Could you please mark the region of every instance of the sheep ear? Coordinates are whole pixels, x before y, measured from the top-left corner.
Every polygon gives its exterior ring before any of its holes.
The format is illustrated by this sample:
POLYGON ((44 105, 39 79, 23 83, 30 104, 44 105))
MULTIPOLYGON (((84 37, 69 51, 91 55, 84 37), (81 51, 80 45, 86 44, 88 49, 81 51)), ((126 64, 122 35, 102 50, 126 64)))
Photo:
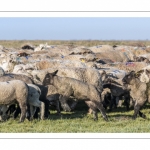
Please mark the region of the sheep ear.
POLYGON ((145 70, 141 70, 136 73, 140 74, 144 72, 144 71, 145 70))
POLYGON ((145 72, 146 74, 150 74, 150 71, 146 69, 145 72))
POLYGON ((55 76, 57 74, 58 70, 57 70, 51 74, 53 75, 51 76, 55 76))
POLYGON ((135 75, 135 71, 131 71, 129 75, 134 76, 135 75))
POLYGON ((138 77, 142 74, 141 73, 145 72, 143 70, 139 70, 141 71, 136 72, 135 76, 138 77))

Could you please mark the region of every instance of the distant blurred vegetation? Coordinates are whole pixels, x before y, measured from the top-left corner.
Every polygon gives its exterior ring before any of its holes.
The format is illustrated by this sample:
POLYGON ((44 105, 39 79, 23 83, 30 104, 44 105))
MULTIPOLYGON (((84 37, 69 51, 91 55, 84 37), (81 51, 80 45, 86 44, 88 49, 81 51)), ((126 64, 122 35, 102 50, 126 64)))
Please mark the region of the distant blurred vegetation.
POLYGON ((49 45, 72 45, 85 46, 89 47, 99 45, 111 45, 111 46, 115 45, 119 45, 136 46, 140 46, 138 47, 146 46, 150 45, 150 41, 149 40, 141 41, 142 40, 135 41, 125 40, 127 41, 119 40, 121 41, 113 40, 109 40, 105 41, 101 40, 67 40, 69 41, 61 40, 0 40, 0 45, 1 45, 7 48, 20 48, 25 44, 30 44, 34 46, 38 46, 39 44, 43 44, 47 43, 49 45))

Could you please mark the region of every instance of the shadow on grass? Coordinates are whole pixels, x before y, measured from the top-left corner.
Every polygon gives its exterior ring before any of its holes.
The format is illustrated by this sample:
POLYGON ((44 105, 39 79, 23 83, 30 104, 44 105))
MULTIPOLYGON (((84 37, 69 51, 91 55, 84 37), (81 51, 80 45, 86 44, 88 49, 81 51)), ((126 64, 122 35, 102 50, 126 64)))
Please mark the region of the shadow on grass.
POLYGON ((150 121, 150 118, 146 118, 146 119, 143 118, 138 115, 136 119, 135 120, 131 118, 133 117, 133 115, 125 114, 111 114, 113 115, 109 115, 109 119, 112 120, 133 120, 133 121, 137 120, 139 118, 143 119, 143 122, 145 120, 146 121, 150 121))
POLYGON ((80 119, 84 118, 87 114, 87 111, 81 111, 67 112, 62 111, 61 114, 62 115, 54 114, 50 114, 49 118, 50 120, 65 119, 75 119, 80 118, 80 119))

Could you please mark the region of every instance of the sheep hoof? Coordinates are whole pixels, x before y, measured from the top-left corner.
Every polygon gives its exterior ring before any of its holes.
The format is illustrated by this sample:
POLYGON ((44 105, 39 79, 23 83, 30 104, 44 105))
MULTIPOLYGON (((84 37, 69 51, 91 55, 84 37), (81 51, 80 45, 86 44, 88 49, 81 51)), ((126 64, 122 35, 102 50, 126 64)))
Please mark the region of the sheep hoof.
POLYGON ((98 121, 98 118, 94 118, 94 121, 98 121))
POLYGON ((112 109, 108 109, 108 112, 112 112, 112 109))
POLYGON ((146 119, 146 115, 143 114, 142 117, 144 119, 146 119))
POLYGON ((103 119, 107 122, 108 122, 108 118, 106 117, 103 119))
POLYGON ((33 121, 33 118, 30 118, 29 121, 33 121))
POLYGON ((18 123, 21 124, 19 123, 23 123, 23 121, 19 121, 18 123))
POLYGON ((133 115, 132 120, 136 120, 136 116, 134 116, 133 115))

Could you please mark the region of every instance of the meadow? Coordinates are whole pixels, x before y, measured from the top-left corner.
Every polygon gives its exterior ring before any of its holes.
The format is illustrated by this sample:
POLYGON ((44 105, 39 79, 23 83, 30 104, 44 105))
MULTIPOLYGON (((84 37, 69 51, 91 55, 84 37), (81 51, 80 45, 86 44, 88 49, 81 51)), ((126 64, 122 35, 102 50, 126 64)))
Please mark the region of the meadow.
POLYGON ((62 115, 61 116, 57 115, 55 110, 51 110, 51 112, 50 117, 46 120, 42 120, 36 119, 32 121, 25 120, 24 123, 18 123, 19 121, 19 117, 15 120, 12 118, 4 122, 0 122, 0 132, 3 133, 149 133, 150 131, 150 106, 149 104, 145 105, 142 111, 148 117, 145 119, 139 117, 135 120, 132 120, 133 110, 133 109, 127 112, 125 108, 123 106, 113 110, 112 112, 107 112, 108 117, 109 121, 108 122, 104 121, 99 111, 98 116, 98 121, 94 121, 93 118, 92 114, 87 114, 88 110, 86 106, 85 105, 81 103, 81 104, 77 105, 77 109, 75 111, 71 112, 66 112, 62 111, 62 115))

